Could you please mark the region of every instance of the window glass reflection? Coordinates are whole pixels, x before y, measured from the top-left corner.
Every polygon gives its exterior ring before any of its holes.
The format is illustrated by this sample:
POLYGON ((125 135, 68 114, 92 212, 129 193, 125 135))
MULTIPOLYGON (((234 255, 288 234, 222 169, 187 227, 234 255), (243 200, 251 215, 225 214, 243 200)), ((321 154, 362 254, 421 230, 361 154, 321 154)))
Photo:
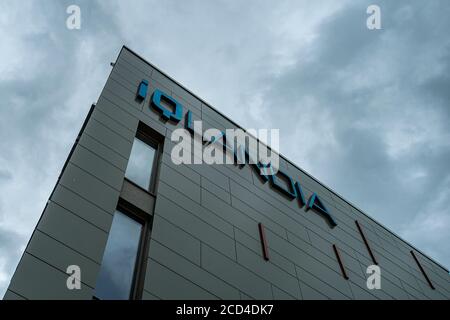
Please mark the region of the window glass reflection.
POLYGON ((149 188, 155 155, 155 149, 149 145, 135 137, 125 175, 127 178, 146 190, 150 189, 149 188))
POLYGON ((131 291, 138 252, 140 239, 142 231, 142 224, 125 215, 119 211, 115 211, 113 220, 110 232, 108 238, 95 290, 95 297, 99 299, 107 299, 112 300, 129 299, 131 291))

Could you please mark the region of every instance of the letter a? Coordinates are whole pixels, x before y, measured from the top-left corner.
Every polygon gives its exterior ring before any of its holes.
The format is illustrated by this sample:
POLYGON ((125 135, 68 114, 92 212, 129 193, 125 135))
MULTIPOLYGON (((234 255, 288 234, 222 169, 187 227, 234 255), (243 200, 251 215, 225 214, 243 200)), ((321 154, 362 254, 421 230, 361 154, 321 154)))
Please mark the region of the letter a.
POLYGON ((81 289, 81 271, 79 266, 75 265, 69 265, 67 268, 66 273, 70 275, 67 279, 66 281, 66 285, 69 290, 77 289, 81 289))
POLYGON ((371 265, 367 267, 366 273, 371 275, 367 278, 366 285, 369 290, 377 289, 381 289, 381 271, 379 266, 375 265, 371 265))
POLYGON ((377 30, 381 29, 381 11, 379 6, 377 5, 371 5, 367 7, 367 9, 366 13, 371 15, 367 18, 366 23, 368 29, 371 30, 377 29, 377 30))

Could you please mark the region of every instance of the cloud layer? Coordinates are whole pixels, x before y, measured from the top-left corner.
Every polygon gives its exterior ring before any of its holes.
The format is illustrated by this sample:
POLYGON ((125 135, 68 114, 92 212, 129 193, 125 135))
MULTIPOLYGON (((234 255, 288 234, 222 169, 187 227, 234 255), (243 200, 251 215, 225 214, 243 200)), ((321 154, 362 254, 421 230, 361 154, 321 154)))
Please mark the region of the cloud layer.
POLYGON ((382 30, 371 31, 366 28, 366 7, 374 1, 285 1, 275 6, 273 1, 205 1, 173 1, 26 1, 2 1, 0 5, 0 35, 2 42, 0 73, 0 148, 0 297, 4 293, 28 239, 38 220, 78 131, 91 103, 96 101, 110 71, 109 62, 114 60, 124 43, 246 128, 281 128, 281 153, 413 244, 445 265, 450 266, 450 76, 450 4, 446 1, 376 1, 382 11, 382 30), (81 30, 66 29, 66 8, 71 4, 80 5, 82 17, 81 30))

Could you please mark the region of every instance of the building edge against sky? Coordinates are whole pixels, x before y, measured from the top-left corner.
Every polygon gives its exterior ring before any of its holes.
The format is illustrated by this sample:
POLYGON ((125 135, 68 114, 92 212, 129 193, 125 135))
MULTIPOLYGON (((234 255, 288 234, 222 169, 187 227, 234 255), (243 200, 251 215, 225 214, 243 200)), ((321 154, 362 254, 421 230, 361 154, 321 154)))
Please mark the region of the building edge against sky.
POLYGON ((251 165, 174 165, 169 155, 174 144, 170 139, 173 129, 185 127, 188 119, 201 120, 205 127, 222 130, 239 126, 125 46, 120 52, 96 105, 92 106, 63 168, 60 176, 14 274, 4 299, 233 299, 450 299, 450 278, 448 270, 406 242, 281 155, 278 179, 260 177, 251 165), (366 285, 366 267, 374 264, 381 268, 381 289, 369 290, 366 285), (157 107, 159 102, 182 108, 182 119, 164 119, 157 107), (66 268, 76 265, 80 270, 81 289, 68 289, 66 268), (335 219, 336 227, 327 222, 322 207, 335 219), (152 95, 155 90, 162 91, 162 98, 155 102, 152 95), (142 166, 141 157, 152 164, 142 166), (145 94, 141 94, 141 85, 145 83, 145 94), (122 237, 125 232, 135 237, 122 237))

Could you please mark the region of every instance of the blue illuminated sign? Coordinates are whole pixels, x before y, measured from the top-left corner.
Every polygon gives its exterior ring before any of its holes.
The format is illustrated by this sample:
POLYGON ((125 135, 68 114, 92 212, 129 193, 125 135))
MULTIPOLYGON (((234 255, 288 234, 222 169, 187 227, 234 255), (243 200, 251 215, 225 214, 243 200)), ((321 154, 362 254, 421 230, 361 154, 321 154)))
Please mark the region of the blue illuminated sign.
POLYGON ((160 112, 163 119, 166 120, 171 120, 178 124, 182 117, 183 107, 180 103, 171 97, 160 90, 156 89, 152 95, 151 104, 153 108, 160 112), (173 107, 173 111, 166 109, 162 104, 163 101, 169 105, 173 107))
POLYGON ((137 98, 137 99, 141 101, 144 100, 147 94, 148 88, 148 81, 146 80, 142 80, 138 87, 137 98))
MULTIPOLYGON (((337 222, 327 209, 316 193, 312 194, 308 201, 306 201, 302 188, 299 182, 294 180, 286 173, 280 170, 275 174, 271 174, 271 167, 265 165, 260 162, 249 161, 250 157, 249 153, 242 146, 238 146, 233 150, 229 150, 233 152, 235 159, 245 159, 245 163, 249 163, 261 177, 263 183, 269 182, 273 188, 291 200, 298 199, 300 207, 306 206, 306 211, 311 209, 323 216, 331 227, 337 226, 337 222), (285 183, 281 182, 283 179, 285 183), (265 172, 266 174, 260 173, 265 172)), ((182 119, 183 107, 178 101, 156 88, 152 95, 151 105, 155 111, 161 114, 162 119, 166 121, 170 120, 177 124, 182 119), (166 109, 162 102, 172 107, 173 110, 166 109)), ((142 80, 138 88, 137 98, 144 100, 147 93, 148 84, 148 80, 142 80)), ((192 112, 188 110, 185 117, 185 127, 189 132, 194 133, 193 127, 192 112)), ((226 136, 223 131, 220 135, 213 137, 207 143, 212 143, 221 140, 224 148, 231 149, 226 142, 226 136)))

